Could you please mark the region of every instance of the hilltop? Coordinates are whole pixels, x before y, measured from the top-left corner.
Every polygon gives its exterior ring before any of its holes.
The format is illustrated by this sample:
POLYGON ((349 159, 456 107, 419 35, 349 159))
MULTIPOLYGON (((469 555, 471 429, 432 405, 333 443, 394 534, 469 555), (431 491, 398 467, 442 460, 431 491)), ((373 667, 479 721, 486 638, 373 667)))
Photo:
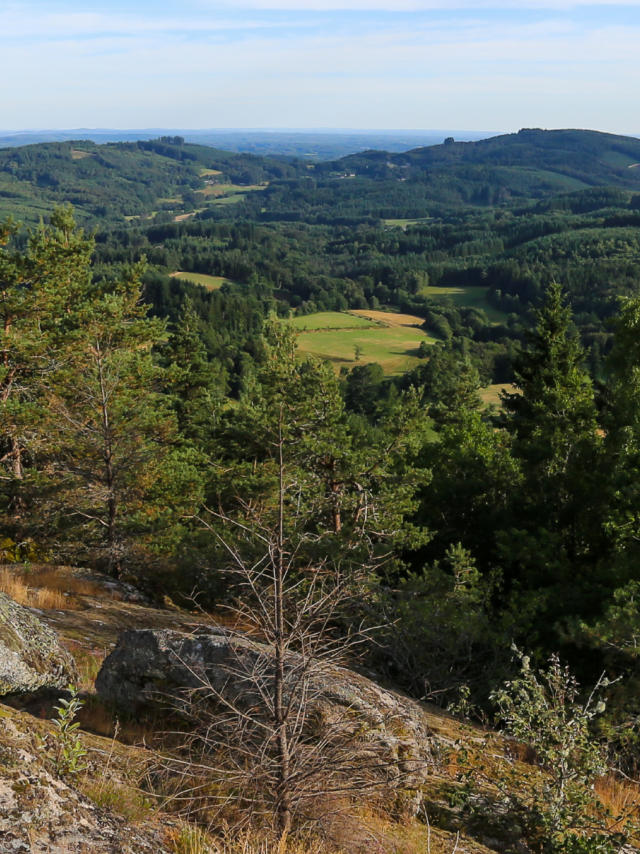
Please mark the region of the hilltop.
POLYGON ((352 155, 333 162, 329 168, 348 174, 380 180, 392 179, 426 184, 435 198, 456 198, 478 204, 499 203, 518 198, 540 198, 546 195, 604 185, 640 190, 640 139, 587 130, 557 130, 523 129, 518 132, 470 142, 457 142, 451 137, 443 144, 417 148, 401 154, 375 151, 352 155))

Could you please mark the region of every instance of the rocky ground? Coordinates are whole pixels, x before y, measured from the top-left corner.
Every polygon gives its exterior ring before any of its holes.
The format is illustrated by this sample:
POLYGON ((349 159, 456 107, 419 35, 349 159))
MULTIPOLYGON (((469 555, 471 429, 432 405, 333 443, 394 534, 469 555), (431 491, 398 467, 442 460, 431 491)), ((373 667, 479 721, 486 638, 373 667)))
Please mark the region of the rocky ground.
MULTIPOLYGON (((0 854, 27 851, 45 854, 112 854, 207 854, 267 854, 270 850, 227 839, 216 846, 215 837, 200 837, 166 798, 166 780, 160 785, 157 732, 163 725, 150 710, 124 716, 105 700, 104 684, 111 680, 112 695, 133 690, 142 693, 152 671, 156 678, 171 655, 174 666, 205 637, 220 653, 227 635, 203 615, 178 609, 170 602, 157 609, 131 589, 91 573, 61 567, 47 570, 47 583, 66 591, 65 607, 30 607, 27 612, 59 635, 63 660, 69 652, 75 658, 84 707, 79 716, 86 769, 64 776, 56 766, 56 695, 60 694, 60 667, 55 671, 54 694, 26 691, 1 698, 0 709, 0 854), (144 668, 126 672, 126 647, 147 649, 144 668), (127 632, 102 677, 102 699, 95 691, 95 678, 105 657, 114 650, 123 632, 127 632)), ((419 704, 383 688, 360 675, 345 670, 333 682, 325 700, 346 709, 359 707, 377 744, 387 751, 392 743, 419 761, 422 776, 411 792, 411 810, 405 797, 383 805, 379 799, 354 801, 325 812, 319 825, 324 841, 319 849, 297 847, 296 854, 339 849, 347 854, 384 854, 485 854, 492 851, 524 854, 530 850, 523 842, 522 829, 508 809, 507 785, 540 786, 541 771, 519 760, 522 750, 479 728, 461 722, 435 707, 419 704), (382 718, 396 721, 390 729, 382 718)), ((242 648, 249 661, 262 651, 251 637, 242 648)), ((639 792, 633 792, 626 800, 627 813, 638 813, 639 792)), ((173 668, 171 679, 180 683, 179 668, 173 668)), ((10 643, 0 627, 0 660, 3 641, 10 643)))

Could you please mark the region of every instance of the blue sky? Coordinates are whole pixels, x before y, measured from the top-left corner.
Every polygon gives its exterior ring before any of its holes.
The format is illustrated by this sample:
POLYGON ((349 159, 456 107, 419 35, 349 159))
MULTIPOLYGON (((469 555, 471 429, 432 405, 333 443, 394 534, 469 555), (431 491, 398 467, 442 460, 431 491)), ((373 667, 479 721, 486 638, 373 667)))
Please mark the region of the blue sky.
POLYGON ((522 126, 583 127, 640 135, 640 2, 567 2, 563 0, 263 0, 138 0, 87 0, 82 4, 52 0, 0 0, 0 71, 7 86, 3 92, 0 129, 101 127, 124 128, 165 127, 195 128, 296 127, 515 130, 522 126))

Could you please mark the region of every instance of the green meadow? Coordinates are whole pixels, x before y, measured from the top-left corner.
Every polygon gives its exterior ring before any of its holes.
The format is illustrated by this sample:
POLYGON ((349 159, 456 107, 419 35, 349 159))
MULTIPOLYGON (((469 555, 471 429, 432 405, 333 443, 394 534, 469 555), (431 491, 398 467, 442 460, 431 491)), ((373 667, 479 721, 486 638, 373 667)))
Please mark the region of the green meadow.
POLYGON ((312 314, 299 316, 291 319, 290 323, 298 332, 313 331, 327 331, 341 329, 355 330, 369 328, 376 325, 374 321, 357 315, 345 312, 328 312, 319 312, 312 314))
POLYGON ((420 293, 433 299, 452 303, 458 307, 482 309, 486 314, 490 322, 497 323, 503 322, 506 318, 505 313, 493 307, 487 299, 489 287, 465 286, 429 286, 421 288, 420 293))
POLYGON ((331 361, 336 369, 374 362, 379 363, 387 375, 400 374, 416 366, 420 361, 417 352, 422 342, 435 342, 418 326, 424 321, 418 317, 371 311, 356 312, 325 312, 297 317, 288 322, 298 331, 298 347, 300 352, 331 361))

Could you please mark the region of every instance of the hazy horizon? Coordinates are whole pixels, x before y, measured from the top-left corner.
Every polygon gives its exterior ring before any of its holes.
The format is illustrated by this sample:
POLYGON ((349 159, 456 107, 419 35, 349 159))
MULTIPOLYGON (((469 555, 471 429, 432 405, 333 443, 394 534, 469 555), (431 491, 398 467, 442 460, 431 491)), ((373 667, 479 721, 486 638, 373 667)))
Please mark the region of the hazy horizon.
POLYGON ((456 128, 584 128, 635 135, 632 105, 640 82, 637 48, 640 38, 640 4, 634 0, 330 0, 170 0, 160 6, 150 0, 86 0, 81 9, 69 0, 7 0, 0 10, 0 67, 11 84, 3 101, 3 126, 19 130, 95 128, 286 129, 317 132, 321 129, 348 129, 353 131, 456 128))

